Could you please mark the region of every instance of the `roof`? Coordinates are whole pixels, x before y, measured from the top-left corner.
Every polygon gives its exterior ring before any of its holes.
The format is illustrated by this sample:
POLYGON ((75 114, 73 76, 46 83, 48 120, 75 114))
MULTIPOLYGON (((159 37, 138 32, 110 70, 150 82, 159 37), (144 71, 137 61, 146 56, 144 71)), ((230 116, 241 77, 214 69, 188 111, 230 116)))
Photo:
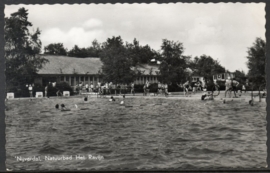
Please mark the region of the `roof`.
POLYGON ((98 74, 99 70, 101 70, 102 64, 102 63, 99 58, 80 58, 63 56, 47 55, 41 55, 45 58, 49 60, 49 62, 44 65, 43 68, 38 71, 38 74, 98 74))
MULTIPOLYGON (((44 65, 43 68, 38 71, 38 74, 97 74, 102 70, 102 66, 103 64, 99 57, 93 57, 81 58, 64 56, 50 55, 40 55, 43 57, 48 60, 50 61, 44 65)), ((158 66, 156 65, 141 64, 137 66, 136 65, 136 69, 142 72, 142 74, 147 75, 157 75, 157 72, 159 72, 158 66)), ((131 69, 135 69, 134 67, 131 69)))
POLYGON ((134 69, 141 72, 142 75, 158 75, 159 73, 159 69, 157 65, 142 64, 138 65, 137 66, 132 68, 133 71, 134 69))

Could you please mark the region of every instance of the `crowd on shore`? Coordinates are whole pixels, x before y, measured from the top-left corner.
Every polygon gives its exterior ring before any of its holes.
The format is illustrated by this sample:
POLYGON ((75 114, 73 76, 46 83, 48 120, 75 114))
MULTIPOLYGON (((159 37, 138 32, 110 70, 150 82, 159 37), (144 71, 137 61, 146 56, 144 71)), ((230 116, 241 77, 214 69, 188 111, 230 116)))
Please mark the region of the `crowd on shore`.
MULTIPOLYGON (((83 82, 78 83, 73 89, 76 93, 80 95, 83 93, 89 93, 93 92, 99 95, 113 95, 130 94, 135 95, 135 85, 133 82, 129 84, 125 83, 126 84, 115 84, 112 82, 100 83, 102 82, 97 82, 95 86, 93 82, 84 84, 83 82)), ((190 79, 183 83, 177 84, 177 86, 183 89, 184 96, 190 96, 198 91, 200 91, 203 93, 202 100, 206 99, 209 96, 215 91, 219 91, 219 86, 216 80, 213 81, 213 89, 210 91, 207 87, 208 82, 206 82, 204 78, 203 81, 198 80, 194 82, 190 79)), ((169 93, 168 88, 170 84, 158 82, 153 84, 146 80, 140 91, 143 91, 144 96, 148 95, 150 92, 156 95, 162 94, 168 97, 169 93)), ((225 93, 224 97, 226 97, 228 92, 232 92, 234 95, 234 97, 238 97, 242 92, 246 92, 246 84, 241 84, 234 78, 228 77, 225 81, 225 93)), ((56 96, 63 96, 63 91, 56 87, 56 82, 50 82, 45 86, 44 93, 44 97, 49 97, 49 87, 53 87, 56 92, 56 96)), ((28 88, 30 97, 33 97, 33 90, 34 84, 30 84, 25 86, 29 87, 28 88)))

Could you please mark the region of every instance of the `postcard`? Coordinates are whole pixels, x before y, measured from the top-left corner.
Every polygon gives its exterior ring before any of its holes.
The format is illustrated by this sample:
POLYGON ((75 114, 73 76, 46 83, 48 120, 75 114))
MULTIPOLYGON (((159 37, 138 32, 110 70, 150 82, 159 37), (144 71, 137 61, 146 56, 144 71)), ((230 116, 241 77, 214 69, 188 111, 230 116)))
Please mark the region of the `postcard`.
POLYGON ((266 94, 266 72, 265 3, 178 3, 91 4, 28 4, 5 5, 4 36, 5 40, 4 49, 6 85, 5 113, 6 133, 6 167, 8 171, 33 170, 37 171, 58 170, 139 170, 192 169, 196 170, 211 169, 250 169, 267 167, 266 94))

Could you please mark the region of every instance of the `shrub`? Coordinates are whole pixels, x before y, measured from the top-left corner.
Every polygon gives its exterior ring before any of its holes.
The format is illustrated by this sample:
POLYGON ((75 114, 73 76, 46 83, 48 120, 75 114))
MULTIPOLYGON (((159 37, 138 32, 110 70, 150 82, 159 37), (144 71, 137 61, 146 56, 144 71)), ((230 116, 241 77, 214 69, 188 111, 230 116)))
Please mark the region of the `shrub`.
POLYGON ((52 84, 48 85, 48 96, 56 96, 56 93, 59 89, 63 94, 63 91, 69 91, 70 93, 70 95, 74 95, 74 92, 72 88, 68 83, 64 82, 60 82, 55 84, 57 85, 54 87, 53 88, 52 84))
POLYGON ((179 92, 183 91, 183 88, 181 88, 176 84, 172 84, 168 86, 168 92, 179 92))
POLYGON ((135 84, 134 87, 135 93, 143 93, 144 92, 143 87, 145 85, 141 84, 135 84))

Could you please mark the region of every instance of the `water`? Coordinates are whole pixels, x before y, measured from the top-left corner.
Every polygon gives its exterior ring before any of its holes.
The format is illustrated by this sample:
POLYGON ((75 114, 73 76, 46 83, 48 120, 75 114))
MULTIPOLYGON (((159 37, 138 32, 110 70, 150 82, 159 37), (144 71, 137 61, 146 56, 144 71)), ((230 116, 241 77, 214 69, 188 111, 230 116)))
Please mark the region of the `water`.
POLYGON ((255 103, 254 107, 243 101, 222 103, 218 101, 183 100, 160 98, 153 99, 147 98, 126 98, 125 103, 126 107, 119 104, 120 100, 112 102, 105 98, 90 98, 88 103, 84 103, 82 98, 55 98, 51 99, 38 99, 33 101, 23 100, 11 100, 7 102, 8 111, 6 111, 6 144, 7 158, 6 162, 7 168, 15 170, 23 169, 36 170, 47 170, 66 169, 70 170, 111 169, 148 169, 179 168, 183 169, 240 168, 262 168, 266 166, 267 149, 266 144, 266 103, 255 103), (16 160, 15 156, 28 157, 38 156, 42 161, 21 162, 16 160), (72 156, 72 160, 47 161, 44 156, 72 156), (100 160, 90 159, 81 160, 75 159, 76 155, 88 157, 88 155, 104 157, 100 160), (56 103, 60 104, 64 103, 71 111, 62 112, 54 108, 56 103), (79 109, 74 108, 76 103, 79 109), (81 111, 80 108, 87 108, 81 111))

